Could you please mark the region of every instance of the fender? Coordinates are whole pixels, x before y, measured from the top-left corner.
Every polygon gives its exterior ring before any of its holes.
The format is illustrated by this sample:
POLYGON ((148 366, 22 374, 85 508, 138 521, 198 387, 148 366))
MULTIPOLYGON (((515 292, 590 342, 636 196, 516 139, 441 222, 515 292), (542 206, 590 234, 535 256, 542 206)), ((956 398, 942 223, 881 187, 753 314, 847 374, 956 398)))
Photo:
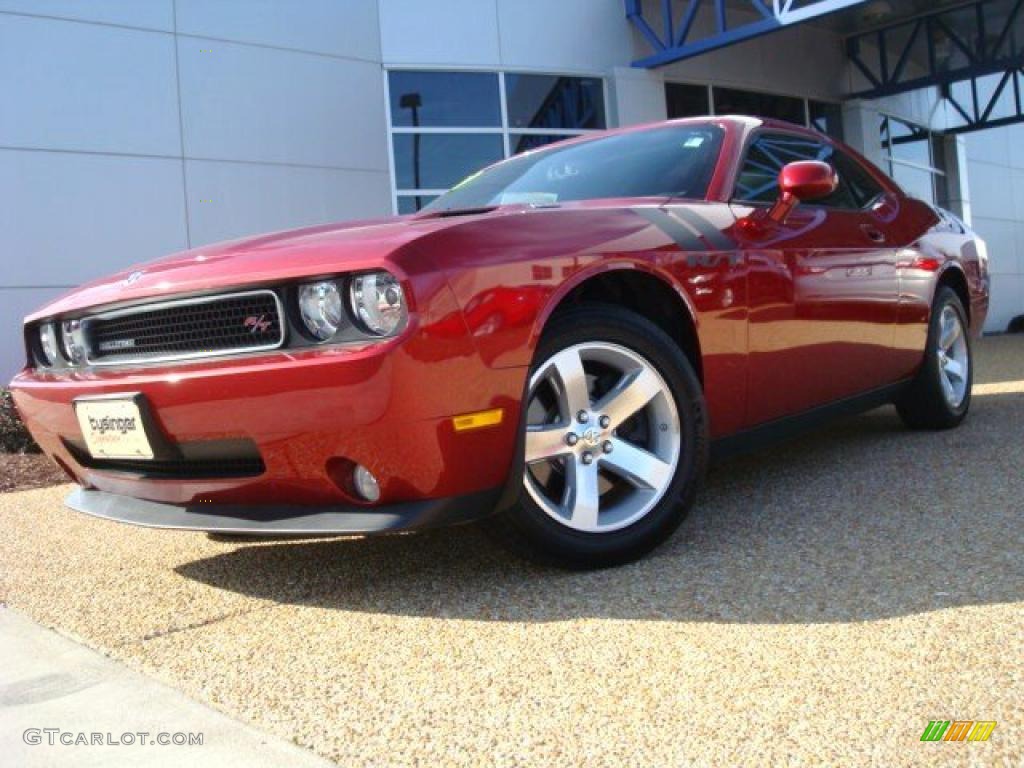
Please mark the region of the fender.
MULTIPOLYGON (((691 298, 667 272, 643 260, 633 259, 599 263, 575 273, 554 291, 537 316, 529 338, 530 353, 535 349, 543 330, 551 316, 564 299, 581 285, 593 278, 612 272, 638 270, 657 279, 671 289, 684 304, 690 323, 699 335, 699 317, 691 298)), ((722 254, 706 254, 712 258, 722 258, 722 254)))

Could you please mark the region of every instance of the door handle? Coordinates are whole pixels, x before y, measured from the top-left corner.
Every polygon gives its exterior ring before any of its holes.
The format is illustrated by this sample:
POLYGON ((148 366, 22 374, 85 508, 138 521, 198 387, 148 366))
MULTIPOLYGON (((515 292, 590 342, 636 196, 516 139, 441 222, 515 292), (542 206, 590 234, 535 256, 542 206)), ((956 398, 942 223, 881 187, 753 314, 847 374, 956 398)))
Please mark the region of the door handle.
POLYGON ((886 239, 885 235, 881 231, 870 225, 862 225, 861 229, 870 240, 876 243, 884 243, 886 239))

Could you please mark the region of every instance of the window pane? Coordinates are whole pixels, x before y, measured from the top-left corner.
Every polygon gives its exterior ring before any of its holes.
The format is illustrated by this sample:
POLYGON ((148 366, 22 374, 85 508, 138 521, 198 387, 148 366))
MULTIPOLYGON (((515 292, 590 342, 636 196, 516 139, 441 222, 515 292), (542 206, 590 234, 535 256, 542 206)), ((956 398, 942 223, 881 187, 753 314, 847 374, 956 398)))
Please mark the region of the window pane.
POLYGON ((505 80, 509 126, 513 128, 518 127, 568 129, 601 129, 606 128, 604 110, 603 84, 601 79, 542 75, 507 74, 505 80))
POLYGON ((426 195, 424 196, 416 196, 400 195, 398 198, 398 213, 402 215, 414 213, 420 210, 427 205, 435 200, 437 196, 426 195))
MULTIPOLYGON (((783 134, 762 134, 750 147, 737 180, 734 196, 738 200, 760 203, 772 203, 779 197, 778 176, 784 166, 792 161, 817 160, 832 164, 835 150, 832 146, 815 140, 783 134)), ((861 207, 840 173, 840 185, 832 195, 809 203, 813 205, 838 208, 854 209, 861 207)))
POLYGON ((841 141, 843 140, 842 116, 841 105, 821 102, 809 101, 809 108, 811 127, 841 141))
POLYGON ((572 136, 558 135, 516 134, 514 133, 510 135, 510 147, 512 154, 516 154, 543 146, 549 145, 565 139, 572 138, 572 136))
POLYGON ((914 163, 928 167, 932 166, 929 137, 929 132, 923 128, 889 116, 888 121, 888 134, 889 150, 892 158, 914 163))
POLYGON ((710 115, 709 95, 707 86, 681 84, 677 83, 665 83, 667 114, 669 119, 710 115))
POLYGON ((892 177, 908 195, 925 201, 934 204, 935 200, 933 180, 935 175, 928 171, 894 163, 892 177))
POLYGON ((718 126, 708 123, 646 130, 629 133, 602 136, 570 144, 559 144, 528 154, 517 156, 476 176, 440 197, 430 208, 437 210, 475 208, 503 204, 552 204, 569 201, 624 197, 670 197, 703 198, 719 157, 723 132, 718 126))
POLYGON ((847 186, 858 207, 864 207, 875 200, 884 190, 875 179, 855 160, 842 152, 835 152, 831 162, 839 174, 841 183, 847 186))
POLYGON ((397 134, 393 135, 396 182, 397 189, 447 189, 462 179, 487 165, 503 158, 503 142, 500 134, 416 134, 397 134))
POLYGON ((727 115, 734 114, 783 120, 800 125, 806 124, 803 99, 725 88, 714 87, 715 112, 719 115, 727 115))
POLYGON ((390 71, 389 79, 391 119, 394 126, 465 127, 500 127, 500 99, 497 73, 421 72, 390 71))

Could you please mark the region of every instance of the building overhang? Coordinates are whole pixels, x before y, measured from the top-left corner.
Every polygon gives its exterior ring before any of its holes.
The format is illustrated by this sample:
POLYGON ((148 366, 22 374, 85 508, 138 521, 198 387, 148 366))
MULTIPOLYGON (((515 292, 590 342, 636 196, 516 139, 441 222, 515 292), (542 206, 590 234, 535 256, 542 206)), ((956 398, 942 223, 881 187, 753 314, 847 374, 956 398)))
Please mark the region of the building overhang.
POLYGON ((852 81, 846 98, 874 99, 935 87, 955 115, 949 132, 964 132, 1024 121, 1024 0, 646 0, 647 9, 657 8, 659 20, 653 25, 644 14, 645 0, 624 0, 627 18, 651 46, 652 53, 633 62, 634 67, 651 69, 697 56, 831 15, 827 23, 844 37, 852 81))
POLYGON ((652 68, 687 59, 863 4, 869 0, 725 0, 685 0, 677 22, 676 2, 672 0, 660 0, 660 33, 644 17, 643 0, 625 0, 626 16, 653 48, 653 54, 633 62, 633 67, 652 68), (713 12, 714 22, 708 30, 697 23, 698 13, 713 12), (747 11, 741 20, 734 18, 743 11, 747 11))

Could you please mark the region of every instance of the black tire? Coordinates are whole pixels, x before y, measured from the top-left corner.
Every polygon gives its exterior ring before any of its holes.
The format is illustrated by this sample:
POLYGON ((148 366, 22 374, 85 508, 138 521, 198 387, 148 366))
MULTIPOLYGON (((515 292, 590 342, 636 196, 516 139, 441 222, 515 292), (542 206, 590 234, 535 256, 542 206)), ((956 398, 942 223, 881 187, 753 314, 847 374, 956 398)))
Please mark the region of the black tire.
MULTIPOLYGON (((516 488, 517 501, 488 521, 488 529, 499 541, 532 560, 571 569, 586 569, 608 567, 634 561, 649 552, 669 537, 683 521, 691 506, 706 470, 708 458, 707 416, 701 385, 688 359, 674 341, 662 330, 641 316, 612 305, 586 305, 557 314, 550 322, 537 347, 531 372, 561 350, 586 342, 604 342, 624 347, 643 358, 659 373, 670 392, 679 416, 680 450, 675 472, 660 500, 641 518, 627 527, 612 531, 596 533, 574 530, 552 519, 523 488, 523 439, 509 488, 516 488)), ((520 436, 527 431, 525 390, 520 436)))
POLYGON ((896 402, 897 411, 906 425, 914 429, 931 430, 943 430, 958 426, 965 418, 970 408, 973 379, 973 353, 966 312, 957 293, 947 286, 940 286, 933 301, 924 360, 915 378, 896 402), (961 325, 961 332, 966 345, 967 362, 966 391, 961 402, 955 406, 950 403, 944 392, 939 356, 942 316, 947 307, 956 313, 961 325))

